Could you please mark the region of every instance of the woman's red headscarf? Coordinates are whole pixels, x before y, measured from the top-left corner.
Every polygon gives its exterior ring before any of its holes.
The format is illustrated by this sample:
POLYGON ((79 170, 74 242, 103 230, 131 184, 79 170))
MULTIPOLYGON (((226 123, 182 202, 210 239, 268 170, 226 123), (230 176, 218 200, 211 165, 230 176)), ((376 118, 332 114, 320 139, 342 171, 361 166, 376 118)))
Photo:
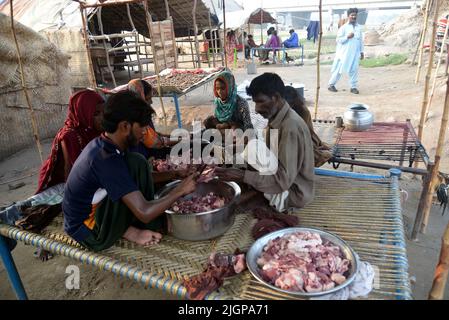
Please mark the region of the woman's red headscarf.
POLYGON ((64 140, 68 152, 70 165, 72 166, 76 159, 87 144, 102 133, 97 131, 94 126, 94 117, 97 105, 104 102, 103 98, 93 90, 82 90, 71 96, 69 103, 68 114, 63 127, 58 132, 54 138, 50 155, 46 161, 41 167, 37 193, 41 192, 48 188, 57 184, 65 182, 64 163, 64 159, 60 143, 64 140))

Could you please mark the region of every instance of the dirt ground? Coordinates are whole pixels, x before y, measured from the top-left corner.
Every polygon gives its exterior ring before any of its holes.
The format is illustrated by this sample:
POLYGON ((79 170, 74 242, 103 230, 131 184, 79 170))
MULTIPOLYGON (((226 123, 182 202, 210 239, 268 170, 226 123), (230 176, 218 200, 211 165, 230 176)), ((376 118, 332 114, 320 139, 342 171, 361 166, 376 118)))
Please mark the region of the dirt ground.
MULTIPOLYGON (((163 299, 172 298, 152 289, 145 290, 139 285, 84 266, 64 257, 57 256, 44 264, 33 257, 34 248, 19 243, 13 254, 18 269, 29 297, 33 299, 163 299), (78 291, 65 289, 66 267, 73 264, 79 265, 81 273, 81 287, 78 291)), ((360 96, 349 93, 348 77, 343 77, 337 85, 339 93, 331 93, 326 89, 330 73, 330 65, 324 65, 321 74, 321 87, 318 114, 319 119, 333 119, 337 116, 342 116, 348 105, 353 102, 361 102, 369 105, 376 121, 403 121, 410 118, 417 131, 422 100, 423 77, 419 85, 414 84, 415 68, 408 65, 394 66, 360 70, 360 96)), ((438 205, 433 205, 426 235, 421 233, 417 242, 407 241, 407 247, 414 299, 425 299, 431 286, 433 274, 439 253, 442 234, 449 220, 449 214, 442 216, 438 205)), ((22 200, 32 195, 37 185, 39 162, 36 148, 32 146, 0 163, 0 206, 5 206, 14 201, 22 200), (12 184, 24 181, 25 185, 15 190, 9 190, 8 184, 12 184)), ((235 71, 237 83, 251 79, 264 72, 276 72, 288 83, 292 82, 305 84, 305 97, 312 112, 316 88, 316 66, 307 64, 303 66, 258 66, 257 75, 247 75, 245 69, 239 69, 235 71)), ((212 110, 212 91, 211 84, 194 91, 180 99, 183 123, 188 124, 195 119, 204 119, 212 110)), ((436 91, 430 118, 426 126, 423 142, 432 159, 435 149, 444 99, 445 85, 440 78, 436 91)), ((408 192, 408 199, 403 205, 403 213, 408 235, 413 224, 421 190, 421 179, 404 173, 399 185, 408 192)), ((16 299, 9 284, 3 264, 0 264, 0 299, 16 299)), ((170 99, 164 99, 164 104, 170 122, 175 125, 175 116, 174 105, 170 99)), ((449 148, 446 142, 440 171, 449 172, 449 148)), ((353 171, 385 173, 385 171, 355 167, 353 171)), ((45 156, 49 152, 51 141, 47 139, 44 144, 45 156)), ((158 99, 154 99, 159 115, 161 110, 158 99)), ((449 299, 449 286, 444 297, 449 299)), ((348 166, 339 166, 343 170, 349 170, 348 166)))

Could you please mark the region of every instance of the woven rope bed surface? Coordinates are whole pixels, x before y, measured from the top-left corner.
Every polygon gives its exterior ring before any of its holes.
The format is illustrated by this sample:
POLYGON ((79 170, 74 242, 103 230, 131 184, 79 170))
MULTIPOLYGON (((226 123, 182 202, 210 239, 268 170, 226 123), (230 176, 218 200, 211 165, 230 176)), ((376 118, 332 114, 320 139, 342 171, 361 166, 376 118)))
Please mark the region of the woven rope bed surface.
MULTIPOLYGON (((314 201, 304 209, 292 213, 299 216, 301 226, 319 228, 336 234, 344 239, 358 254, 362 260, 370 262, 379 272, 377 279, 379 284, 371 293, 367 299, 411 299, 411 293, 408 275, 408 268, 397 180, 384 179, 371 181, 358 179, 317 176, 316 187, 316 195, 314 201)), ((114 273, 141 283, 145 286, 159 289, 182 298, 187 298, 186 291, 182 284, 182 279, 200 273, 212 251, 231 253, 237 248, 244 250, 248 249, 254 241, 249 232, 256 221, 251 214, 238 209, 234 225, 223 236, 211 241, 192 242, 179 240, 170 236, 165 236, 159 245, 144 247, 122 240, 112 247, 97 254, 83 249, 62 232, 62 218, 58 217, 39 235, 19 230, 10 226, 0 225, 0 234, 60 254, 114 273)), ((289 299, 296 297, 274 291, 259 283, 247 272, 225 280, 224 284, 218 291, 207 296, 208 299, 289 299)))

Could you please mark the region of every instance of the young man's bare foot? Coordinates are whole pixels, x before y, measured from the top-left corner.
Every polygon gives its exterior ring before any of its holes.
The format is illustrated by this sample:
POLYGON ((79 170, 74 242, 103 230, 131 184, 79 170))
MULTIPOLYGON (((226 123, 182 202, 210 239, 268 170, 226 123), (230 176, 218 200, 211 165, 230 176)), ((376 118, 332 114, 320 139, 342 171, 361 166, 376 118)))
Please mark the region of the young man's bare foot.
POLYGON ((134 242, 140 245, 150 245, 159 243, 162 237, 163 236, 159 233, 153 231, 140 229, 130 226, 124 234, 123 237, 124 238, 132 242, 134 242))

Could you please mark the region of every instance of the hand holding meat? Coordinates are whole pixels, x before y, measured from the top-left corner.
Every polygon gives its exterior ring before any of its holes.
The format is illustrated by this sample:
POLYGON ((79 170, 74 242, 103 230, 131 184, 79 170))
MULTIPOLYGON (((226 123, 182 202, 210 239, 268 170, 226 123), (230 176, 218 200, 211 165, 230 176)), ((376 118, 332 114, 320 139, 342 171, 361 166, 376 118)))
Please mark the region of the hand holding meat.
POLYGON ((354 37, 354 33, 349 33, 351 34, 348 34, 347 38, 350 39, 354 37))

